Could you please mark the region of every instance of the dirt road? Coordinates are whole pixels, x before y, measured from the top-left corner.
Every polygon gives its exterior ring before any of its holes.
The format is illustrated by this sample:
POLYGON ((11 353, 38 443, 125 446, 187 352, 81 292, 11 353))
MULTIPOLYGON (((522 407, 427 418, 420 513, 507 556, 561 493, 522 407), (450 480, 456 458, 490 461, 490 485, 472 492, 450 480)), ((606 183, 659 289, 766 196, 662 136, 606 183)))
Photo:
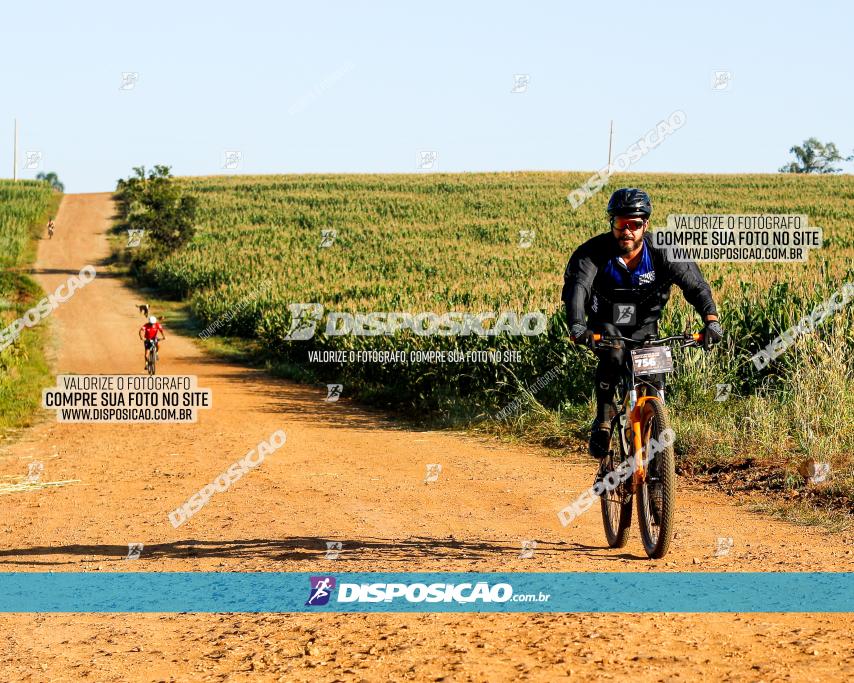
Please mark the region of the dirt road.
MULTIPOLYGON (((198 375, 200 385, 212 389, 213 405, 192 425, 118 425, 58 424, 51 415, 0 454, 0 475, 27 475, 29 462, 43 462, 42 481, 80 480, 76 483, 2 496, 0 566, 3 571, 407 571, 411 570, 534 571, 789 571, 854 569, 851 534, 836 536, 771 520, 737 507, 725 496, 680 482, 677 537, 665 561, 646 561, 636 532, 625 552, 604 549, 600 518, 595 509, 564 530, 555 513, 591 484, 592 464, 580 454, 554 458, 554 452, 447 433, 412 431, 346 400, 327 404, 325 390, 273 380, 255 371, 209 359, 191 340, 171 334, 168 328, 159 373, 198 375), (286 445, 175 530, 166 515, 278 428, 288 433, 286 445), (729 555, 714 557, 717 537, 734 539, 729 555), (326 541, 342 541, 339 559, 325 560, 326 541), (443 465, 437 481, 424 484, 427 463, 443 465), (519 558, 522 540, 538 541, 533 558, 519 558), (139 560, 125 560, 130 542, 145 543, 139 560)), ((4 680, 544 680, 568 680, 582 677, 647 680, 842 680, 854 677, 850 615, 235 615, 0 615, 0 669, 4 680)), ((142 373, 139 296, 117 279, 103 273, 53 313, 57 373, 142 373)), ((105 235, 113 210, 108 194, 66 195, 59 213, 55 238, 41 242, 35 275, 49 292, 86 264, 99 265, 109 252, 105 235)))

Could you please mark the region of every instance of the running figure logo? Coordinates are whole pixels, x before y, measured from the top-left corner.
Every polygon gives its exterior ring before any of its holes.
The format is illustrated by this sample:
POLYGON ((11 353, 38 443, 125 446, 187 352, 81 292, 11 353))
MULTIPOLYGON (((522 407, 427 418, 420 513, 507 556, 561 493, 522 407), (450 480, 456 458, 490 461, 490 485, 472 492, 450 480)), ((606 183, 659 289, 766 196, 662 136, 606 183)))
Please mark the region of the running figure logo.
POLYGON ((32 462, 28 464, 28 473, 25 480, 28 483, 34 484, 39 482, 44 469, 43 463, 39 462, 32 462))
POLYGON ((534 557, 535 551, 538 543, 534 540, 522 540, 521 544, 522 548, 518 558, 523 559, 530 559, 534 557))
POLYGON ((128 241, 125 247, 132 248, 140 246, 144 233, 144 229, 128 229, 128 241))
POLYGON ((424 482, 425 483, 433 482, 437 481, 442 470, 442 464, 426 464, 427 472, 424 482))
POLYGON ((121 72, 121 81, 120 90, 133 90, 139 79, 139 72, 121 72))
POLYGON ((335 578, 330 576, 313 576, 309 579, 311 588, 308 601, 304 604, 307 606, 316 606, 325 605, 328 603, 336 584, 335 578))
POLYGON ((721 383, 716 385, 716 394, 714 400, 717 402, 722 402, 727 401, 730 396, 732 389, 732 385, 728 383, 721 383))
POLYGON ((513 74, 513 86, 510 92, 515 94, 526 93, 527 91, 530 80, 530 76, 527 74, 513 74))
POLYGON ((720 557, 727 556, 734 544, 732 537, 718 537, 716 540, 716 545, 714 553, 714 557, 720 557))
POLYGON ((327 384, 327 396, 324 400, 327 402, 336 402, 340 397, 342 393, 343 389, 343 384, 327 384))
POLYGON ((135 560, 140 558, 142 552, 144 547, 144 543, 128 543, 128 554, 126 558, 128 560, 135 560))
POLYGON ((310 339, 314 336, 316 327, 322 316, 324 309, 322 305, 318 303, 294 303, 287 305, 292 317, 291 327, 285 336, 285 340, 306 340, 310 339))
POLYGON ((614 304, 614 323, 617 325, 632 325, 636 324, 636 306, 633 304, 614 304))
POLYGON ((532 245, 536 234, 534 230, 520 230, 519 233, 520 238, 518 247, 522 248, 530 248, 532 245))
POLYGON ((417 170, 430 170, 434 171, 438 170, 438 151, 419 151, 416 158, 417 170))
POLYGON ((334 243, 337 236, 337 230, 333 229, 325 229, 321 231, 321 237, 320 248, 326 248, 331 247, 334 243))

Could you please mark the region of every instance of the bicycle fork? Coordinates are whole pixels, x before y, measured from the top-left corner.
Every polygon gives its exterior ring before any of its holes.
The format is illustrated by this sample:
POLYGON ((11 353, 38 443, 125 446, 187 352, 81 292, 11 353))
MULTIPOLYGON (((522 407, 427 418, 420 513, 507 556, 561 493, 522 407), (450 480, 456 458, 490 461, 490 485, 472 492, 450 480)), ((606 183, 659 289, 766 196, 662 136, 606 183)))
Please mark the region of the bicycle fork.
POLYGON ((631 390, 629 398, 629 407, 625 438, 626 442, 631 444, 634 457, 634 470, 632 478, 631 491, 635 493, 646 478, 645 457, 648 457, 643 448, 643 436, 641 432, 642 420, 646 402, 659 399, 653 396, 643 396, 638 399, 636 390, 631 390))

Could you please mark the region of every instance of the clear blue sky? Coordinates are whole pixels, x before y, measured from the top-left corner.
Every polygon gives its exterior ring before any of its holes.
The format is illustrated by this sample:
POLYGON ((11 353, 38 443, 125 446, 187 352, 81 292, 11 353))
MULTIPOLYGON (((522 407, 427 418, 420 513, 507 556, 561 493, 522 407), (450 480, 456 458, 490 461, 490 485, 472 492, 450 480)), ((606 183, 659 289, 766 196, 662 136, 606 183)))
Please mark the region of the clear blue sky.
POLYGON ((56 171, 71 192, 108 190, 136 164, 168 163, 179 176, 224 173, 224 151, 241 151, 240 173, 351 172, 414 172, 419 150, 437 150, 440 171, 515 170, 594 170, 606 163, 608 120, 615 118, 615 154, 677 108, 687 113, 687 124, 632 168, 639 171, 708 172, 773 172, 789 158, 788 148, 810 136, 836 142, 846 156, 854 149, 853 6, 842 2, 711 3, 429 2, 198 2, 149 0, 143 3, 5 3, 1 13, 2 75, 0 86, 0 177, 12 176, 12 118, 19 117, 20 150, 41 152, 41 169, 19 170, 20 177, 33 177, 38 170, 56 171), (713 70, 733 72, 726 90, 711 89, 713 70), (512 93, 514 73, 529 75, 528 92, 512 93), (133 89, 121 90, 122 72, 139 73, 133 89))

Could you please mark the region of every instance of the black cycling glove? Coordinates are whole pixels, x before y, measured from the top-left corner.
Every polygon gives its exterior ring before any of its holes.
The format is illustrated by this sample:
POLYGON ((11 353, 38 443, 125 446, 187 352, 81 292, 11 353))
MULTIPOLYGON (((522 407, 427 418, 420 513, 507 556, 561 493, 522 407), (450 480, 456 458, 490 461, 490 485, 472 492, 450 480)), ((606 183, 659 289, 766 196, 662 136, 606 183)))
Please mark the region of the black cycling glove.
POLYGON ((719 322, 715 320, 716 321, 708 321, 705 326, 703 332, 704 337, 703 342, 703 346, 704 350, 708 351, 712 345, 720 342, 723 337, 723 331, 719 322))
POLYGON ((591 334, 585 325, 580 323, 576 323, 570 326, 570 335, 573 342, 584 345, 589 345, 591 334))

